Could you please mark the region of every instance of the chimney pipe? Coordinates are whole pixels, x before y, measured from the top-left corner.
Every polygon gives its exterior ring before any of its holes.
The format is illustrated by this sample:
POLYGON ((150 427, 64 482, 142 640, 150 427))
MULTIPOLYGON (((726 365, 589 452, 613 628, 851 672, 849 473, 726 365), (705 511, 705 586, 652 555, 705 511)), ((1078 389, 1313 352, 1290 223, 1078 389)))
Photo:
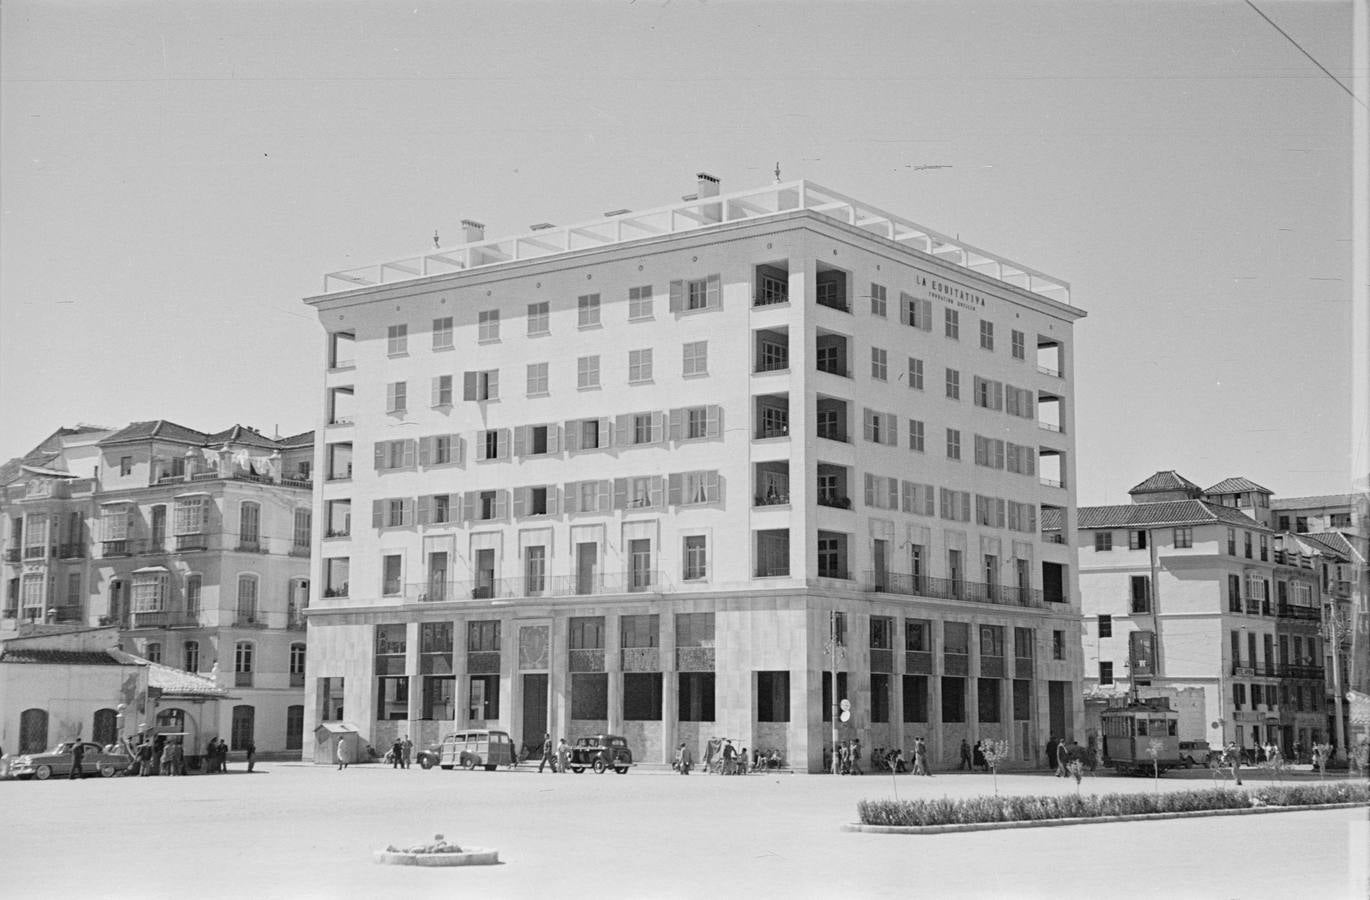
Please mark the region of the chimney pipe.
MULTIPOLYGON (((699 172, 697 176, 697 198, 702 199, 718 196, 720 192, 720 179, 707 173, 699 172)), ((707 204, 700 207, 700 213, 708 222, 720 222, 722 218, 722 211, 721 204, 707 204)))
POLYGON ((463 231, 465 243, 471 243, 483 241, 485 237, 484 233, 485 225, 476 221, 467 219, 462 219, 461 224, 463 231))

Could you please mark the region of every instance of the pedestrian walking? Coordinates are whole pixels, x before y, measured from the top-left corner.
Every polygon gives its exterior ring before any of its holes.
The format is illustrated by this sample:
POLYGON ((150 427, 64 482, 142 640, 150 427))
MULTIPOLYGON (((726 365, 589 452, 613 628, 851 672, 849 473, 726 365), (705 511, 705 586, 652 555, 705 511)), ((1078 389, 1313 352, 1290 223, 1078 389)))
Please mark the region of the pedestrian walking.
POLYGON ((247 772, 251 774, 254 770, 256 749, 253 741, 250 738, 247 742, 245 750, 246 754, 247 772))
POLYGON ((538 766, 538 772, 541 773, 545 765, 550 765, 554 773, 557 770, 553 753, 553 744, 549 733, 545 733, 544 739, 542 743, 542 756, 538 766))
POLYGON ((565 738, 560 738, 557 749, 557 771, 561 773, 568 773, 570 770, 570 748, 565 738))
POLYGON ((678 750, 679 770, 680 774, 684 775, 688 775, 692 767, 692 754, 690 749, 685 742, 682 742, 678 750))
POLYGON ((1237 786, 1242 786, 1241 775, 1241 753, 1234 741, 1230 741, 1225 751, 1225 755, 1230 766, 1232 778, 1237 786))
POLYGON ((913 775, 931 776, 927 758, 927 750, 925 742, 922 737, 915 738, 914 753, 914 764, 913 775))
POLYGON ((400 739, 396 738, 393 742, 388 756, 392 764, 392 769, 397 769, 401 766, 402 746, 400 739))
POLYGON ((152 775, 152 769, 153 747, 151 742, 144 738, 138 748, 138 752, 137 756, 138 760, 139 776, 146 777, 152 775))
POLYGON ((1069 747, 1067 741, 1063 737, 1057 746, 1057 767, 1055 773, 1055 777, 1069 777, 1069 772, 1067 767, 1069 762, 1069 747))
POLYGON ((407 770, 410 766, 413 750, 413 743, 406 734, 401 740, 402 760, 401 767, 407 770))
POLYGON ((851 766, 853 775, 860 775, 864 774, 860 764, 862 756, 860 740, 856 739, 852 741, 851 750, 851 766))
POLYGON ((339 737, 336 746, 335 752, 339 771, 344 769, 351 763, 351 751, 343 737, 339 737))
POLYGON ((973 761, 970 747, 966 739, 962 738, 960 743, 959 752, 959 765, 958 770, 962 771, 973 770, 973 761))
POLYGON ((72 758, 72 767, 69 775, 69 779, 74 780, 82 777, 82 767, 85 748, 81 741, 76 741, 73 745, 71 750, 72 758))

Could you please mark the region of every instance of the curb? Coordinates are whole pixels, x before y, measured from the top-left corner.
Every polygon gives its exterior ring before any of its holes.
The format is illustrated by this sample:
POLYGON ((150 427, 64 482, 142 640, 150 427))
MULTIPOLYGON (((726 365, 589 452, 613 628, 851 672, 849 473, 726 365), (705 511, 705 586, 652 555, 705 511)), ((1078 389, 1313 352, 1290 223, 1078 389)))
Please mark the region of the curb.
POLYGON ((1088 824, 1244 815, 1308 811, 1318 811, 1370 807, 1370 802, 1346 802, 1342 803, 1296 806, 1278 806, 1123 815, 1082 818, 1068 818, 1037 820, 996 821, 992 822, 919 826, 894 826, 847 823, 840 826, 840 831, 857 833, 918 835, 1043 827, 1053 827, 1088 824))

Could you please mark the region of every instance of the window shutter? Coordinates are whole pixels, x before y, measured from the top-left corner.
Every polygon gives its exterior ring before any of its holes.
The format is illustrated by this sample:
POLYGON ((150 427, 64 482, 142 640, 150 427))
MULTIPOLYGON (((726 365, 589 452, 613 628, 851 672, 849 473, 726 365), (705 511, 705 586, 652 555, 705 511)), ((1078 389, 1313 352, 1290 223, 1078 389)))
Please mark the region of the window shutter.
POLYGON ((546 511, 548 516, 554 516, 558 514, 558 488, 554 485, 546 485, 546 511))
POLYGON ((479 510, 479 497, 477 492, 472 491, 463 493, 462 512, 462 521, 470 521, 475 518, 479 510))
POLYGON ((867 472, 864 476, 864 501, 866 506, 870 507, 875 505, 875 487, 874 482, 875 476, 867 472))
POLYGON ((610 507, 610 503, 612 484, 610 480, 600 480, 597 484, 597 502, 596 509, 599 511, 607 511, 610 507))
POLYGON ((961 521, 970 521, 970 496, 969 492, 960 492, 961 504, 961 521))
POLYGON ((1035 533, 1037 530, 1037 508, 1032 505, 1027 505, 1026 510, 1028 520, 1026 530, 1035 533))
POLYGON ((887 412, 885 415, 887 419, 887 426, 883 434, 883 443, 890 446, 896 446, 898 433, 897 424, 897 416, 891 412, 887 412))
POLYGON ((502 489, 495 491, 495 502, 494 519, 504 519, 508 518, 509 512, 509 491, 502 489))
POLYGON ((452 493, 447 495, 448 499, 448 514, 447 523, 454 523, 462 521, 464 504, 462 494, 458 493, 452 493))
POLYGON ((631 442, 631 438, 630 429, 632 425, 632 416, 628 414, 623 414, 616 417, 615 424, 615 442, 616 446, 628 446, 631 442))
POLYGON ((513 488, 513 514, 515 518, 519 518, 524 517, 527 513, 527 501, 529 490, 530 489, 526 487, 513 488))
POLYGON ((933 489, 931 485, 923 485, 924 497, 924 515, 931 517, 935 515, 933 489))
POLYGON ((372 527, 378 529, 384 526, 384 505, 385 501, 381 500, 373 500, 373 504, 372 527))
POLYGON ((903 512, 908 513, 913 512, 913 486, 911 482, 905 481, 900 484, 902 493, 900 508, 903 512))
POLYGON ((682 280, 672 280, 670 283, 670 291, 669 308, 671 312, 680 312, 683 308, 684 284, 682 280))
POLYGON ((564 484, 565 512, 572 515, 578 511, 579 489, 577 482, 569 482, 564 484))
POLYGON ((386 467, 386 442, 377 442, 374 446, 374 462, 376 470, 384 470, 386 467))
POLYGON ((899 489, 899 483, 897 479, 889 478, 885 480, 888 493, 888 503, 887 508, 894 510, 898 510, 900 506, 899 489))
POLYGON ((441 376, 434 376, 431 382, 431 405, 435 407, 440 405, 441 395, 441 376))
POLYGON ((649 495, 649 500, 652 508, 660 509, 664 506, 665 480, 662 476, 654 476, 650 482, 649 495))
POLYGON ((476 457, 477 461, 483 461, 489 458, 487 455, 488 442, 487 435, 489 432, 485 431, 481 431, 477 433, 477 440, 476 457))
POLYGON ((681 505, 682 500, 682 475, 679 473, 671 473, 668 477, 668 503, 673 506, 681 505))
POLYGON ((414 498, 406 498, 401 501, 401 524, 405 526, 411 526, 415 524, 415 502, 414 498))
POLYGON ((706 498, 708 502, 715 503, 721 501, 722 486, 721 477, 718 471, 710 470, 705 473, 704 477, 706 498))
POLYGON ((510 429, 506 428, 496 429, 497 437, 496 459, 509 459, 510 455, 510 429))
POLYGON ((707 281, 706 296, 706 308, 713 309, 717 309, 721 308, 721 276, 717 274, 708 275, 707 281))
POLYGON ((627 479, 623 478, 617 478, 613 480, 613 508, 618 509, 625 509, 627 505, 627 479))
POLYGON ((706 436, 711 438, 720 436, 722 427, 722 408, 717 405, 711 405, 706 408, 706 436))
POLYGON ((1023 416, 1027 418, 1031 418, 1035 417, 1034 403, 1035 399, 1030 390, 1031 389, 1024 389, 1022 401, 1023 416))
POLYGON ((554 423, 546 425, 547 433, 547 452, 550 454, 555 454, 559 452, 559 426, 554 423))
POLYGON ((422 466, 428 466, 432 460, 433 437, 424 437, 419 439, 418 452, 419 464, 422 466))
POLYGON ((1004 399, 1003 383, 995 381, 993 384, 993 408, 997 411, 1003 411, 1004 399))
POLYGON ((930 331, 932 326, 931 319, 931 301, 928 299, 923 299, 918 302, 922 316, 922 328, 926 331, 930 331))
POLYGON ((402 463, 403 467, 408 468, 413 468, 415 464, 416 441, 413 439, 408 439, 403 442, 402 463))
POLYGON ((1004 441, 996 439, 994 442, 994 467, 1001 470, 1005 468, 1005 452, 1004 441))
POLYGON ((906 292, 900 292, 900 319, 902 325, 910 325, 910 312, 909 305, 912 299, 906 292))
POLYGON ((477 399, 477 386, 478 384, 477 373, 473 371, 468 371, 463 373, 463 399, 467 401, 473 401, 477 399))
POLYGON ((684 411, 681 407, 669 410, 669 439, 673 441, 678 441, 682 439, 683 433, 683 423, 684 411))
MULTIPOLYGON (((518 426, 513 429, 513 456, 521 458, 525 455, 528 442, 528 430, 530 426, 518 426)), ((517 508, 515 514, 518 515, 517 508)))
POLYGON ((573 452, 579 450, 580 436, 580 424, 579 420, 569 420, 565 422, 565 450, 573 452))
POLYGON ((497 369, 487 371, 487 387, 485 399, 492 400, 499 400, 499 373, 497 369))
POLYGON ((665 426, 665 417, 663 413, 654 411, 651 415, 651 438, 653 443, 660 443, 664 440, 665 426))
POLYGON ((464 465, 464 460, 465 440, 459 435, 454 434, 450 436, 451 440, 451 449, 453 462, 458 465, 464 465))
POLYGON ((1029 447, 1023 447, 1025 466, 1025 474, 1030 475, 1035 475, 1036 452, 1035 448, 1029 447))
POLYGON ((422 525, 426 525, 431 523, 433 518, 433 513, 434 497, 425 495, 418 497, 417 504, 417 524, 422 525))
POLYGON ((863 434, 865 440, 870 441, 874 440, 874 424, 873 420, 874 416, 873 412, 869 409, 863 409, 863 434))

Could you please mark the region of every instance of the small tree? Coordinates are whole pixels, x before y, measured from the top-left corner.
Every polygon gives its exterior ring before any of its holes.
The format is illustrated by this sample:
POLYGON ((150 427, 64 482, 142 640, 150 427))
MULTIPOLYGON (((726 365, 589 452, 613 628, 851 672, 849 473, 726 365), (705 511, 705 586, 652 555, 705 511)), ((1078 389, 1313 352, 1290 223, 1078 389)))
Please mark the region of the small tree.
POLYGON ((1068 772, 1074 779, 1077 786, 1077 797, 1080 793, 1080 787, 1084 771, 1084 763, 1077 759, 1070 762, 1067 766, 1068 772))
POLYGON ((1313 746, 1313 759, 1320 772, 1320 778, 1325 778, 1325 769, 1327 762, 1331 755, 1332 747, 1329 743, 1320 743, 1313 746))
POLYGON ((997 768, 999 764, 1010 757, 1010 746, 1006 740, 982 742, 982 753, 992 773, 995 793, 997 797, 997 768))
POLYGON ((1159 765, 1158 758, 1163 746, 1162 740, 1153 738, 1149 742, 1147 750, 1148 755, 1152 758, 1155 789, 1155 793, 1159 794, 1159 765))

